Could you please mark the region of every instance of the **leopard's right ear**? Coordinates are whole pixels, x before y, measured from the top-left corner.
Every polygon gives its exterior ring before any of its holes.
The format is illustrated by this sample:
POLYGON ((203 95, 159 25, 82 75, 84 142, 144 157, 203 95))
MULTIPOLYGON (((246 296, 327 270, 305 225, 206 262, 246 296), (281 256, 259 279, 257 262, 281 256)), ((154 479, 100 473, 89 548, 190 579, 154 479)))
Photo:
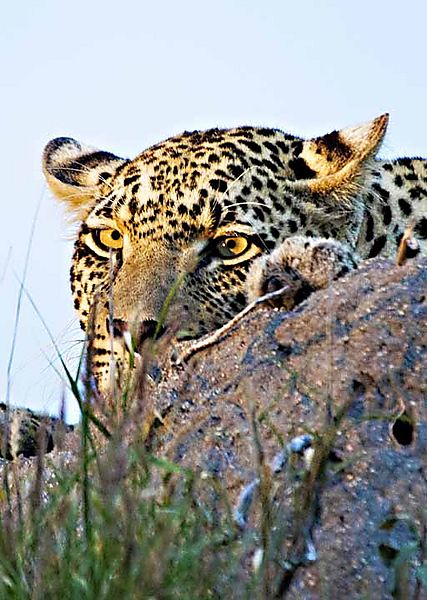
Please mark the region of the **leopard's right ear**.
POLYGON ((108 181, 119 166, 128 161, 108 152, 102 151, 83 145, 71 138, 61 137, 50 141, 44 149, 42 163, 44 175, 51 190, 58 200, 64 203, 68 211, 81 219, 91 208, 98 198, 102 186, 108 186, 108 181))

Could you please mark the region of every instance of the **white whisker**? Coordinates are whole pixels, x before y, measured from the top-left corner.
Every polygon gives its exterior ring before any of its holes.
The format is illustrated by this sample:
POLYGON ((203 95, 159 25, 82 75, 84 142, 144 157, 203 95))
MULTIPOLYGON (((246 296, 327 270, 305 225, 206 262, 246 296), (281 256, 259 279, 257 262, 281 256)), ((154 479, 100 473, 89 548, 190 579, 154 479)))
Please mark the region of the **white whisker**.
MULTIPOLYGON (((222 202, 227 195, 232 189, 234 185, 248 173, 256 167, 252 166, 243 171, 237 178, 235 178, 221 195, 218 199, 214 198, 213 199, 212 207, 213 209, 222 202)), ((209 172, 206 176, 207 180, 208 178, 209 172)))
POLYGON ((241 179, 248 173, 256 168, 255 166, 252 166, 243 171, 238 177, 233 180, 223 193, 220 199, 220 201, 222 201, 237 182, 241 179))
POLYGON ((235 203, 227 206, 227 210, 235 207, 244 206, 259 206, 267 208, 270 206, 266 203, 254 201, 246 201, 239 203, 235 203))

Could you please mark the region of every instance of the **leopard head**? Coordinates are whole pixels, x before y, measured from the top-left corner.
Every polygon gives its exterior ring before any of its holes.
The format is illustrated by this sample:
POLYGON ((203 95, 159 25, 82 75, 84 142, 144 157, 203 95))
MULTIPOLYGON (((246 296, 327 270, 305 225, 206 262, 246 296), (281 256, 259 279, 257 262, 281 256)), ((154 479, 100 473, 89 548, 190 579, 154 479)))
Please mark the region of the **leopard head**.
POLYGON ((82 328, 93 332, 93 369, 100 388, 106 390, 110 384, 110 363, 114 359, 117 374, 128 369, 128 337, 137 350, 147 336, 173 326, 179 337, 197 337, 223 324, 246 305, 245 282, 249 267, 257 257, 275 248, 286 238, 294 234, 330 236, 354 246, 362 220, 360 192, 369 165, 385 133, 388 117, 384 115, 368 123, 307 140, 285 134, 279 130, 253 127, 185 133, 151 147, 131 161, 85 146, 70 138, 55 138, 44 148, 43 169, 52 192, 66 207, 79 228, 71 268, 71 287, 82 328))

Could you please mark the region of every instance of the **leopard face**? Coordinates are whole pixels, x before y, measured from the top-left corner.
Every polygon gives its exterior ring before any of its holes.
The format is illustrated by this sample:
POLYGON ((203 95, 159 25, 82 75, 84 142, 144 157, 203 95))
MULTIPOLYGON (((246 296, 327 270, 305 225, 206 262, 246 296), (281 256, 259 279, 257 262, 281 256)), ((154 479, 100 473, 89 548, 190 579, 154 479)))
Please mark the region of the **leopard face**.
POLYGON ((57 138, 46 146, 43 162, 45 175, 54 194, 65 203, 79 225, 71 269, 71 286, 82 329, 93 329, 93 367, 101 390, 108 387, 112 357, 119 373, 127 368, 126 336, 131 337, 137 350, 146 337, 165 328, 172 328, 181 339, 197 337, 220 326, 246 305, 245 284, 249 267, 259 256, 268 253, 294 234, 334 238, 357 250, 367 211, 364 195, 369 186, 374 166, 374 156, 385 132, 388 117, 384 115, 367 124, 338 131, 306 141, 273 129, 247 127, 182 134, 148 149, 133 160, 122 159, 110 153, 88 148, 69 138, 57 138))

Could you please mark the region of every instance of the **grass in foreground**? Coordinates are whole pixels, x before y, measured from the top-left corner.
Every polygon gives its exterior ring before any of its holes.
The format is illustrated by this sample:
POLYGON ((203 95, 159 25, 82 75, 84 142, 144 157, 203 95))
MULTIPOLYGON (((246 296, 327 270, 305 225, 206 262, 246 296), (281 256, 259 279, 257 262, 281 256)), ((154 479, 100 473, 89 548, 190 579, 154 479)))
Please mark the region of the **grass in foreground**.
MULTIPOLYGON (((257 582, 248 579, 243 585, 240 574, 248 549, 244 537, 240 536, 227 508, 219 514, 204 503, 196 489, 197 483, 192 472, 148 453, 139 428, 129 434, 129 423, 135 415, 132 404, 119 415, 94 414, 89 382, 82 393, 77 382, 62 363, 82 412, 82 422, 75 434, 75 452, 45 454, 43 427, 40 431, 39 451, 28 470, 19 456, 3 464, 3 485, 0 491, 0 598, 86 599, 131 598, 223 598, 234 588, 238 597, 253 597, 257 582)), ((215 482, 204 481, 206 485, 217 491, 215 482)), ((56 442, 59 450, 62 443, 60 430, 56 442)))

